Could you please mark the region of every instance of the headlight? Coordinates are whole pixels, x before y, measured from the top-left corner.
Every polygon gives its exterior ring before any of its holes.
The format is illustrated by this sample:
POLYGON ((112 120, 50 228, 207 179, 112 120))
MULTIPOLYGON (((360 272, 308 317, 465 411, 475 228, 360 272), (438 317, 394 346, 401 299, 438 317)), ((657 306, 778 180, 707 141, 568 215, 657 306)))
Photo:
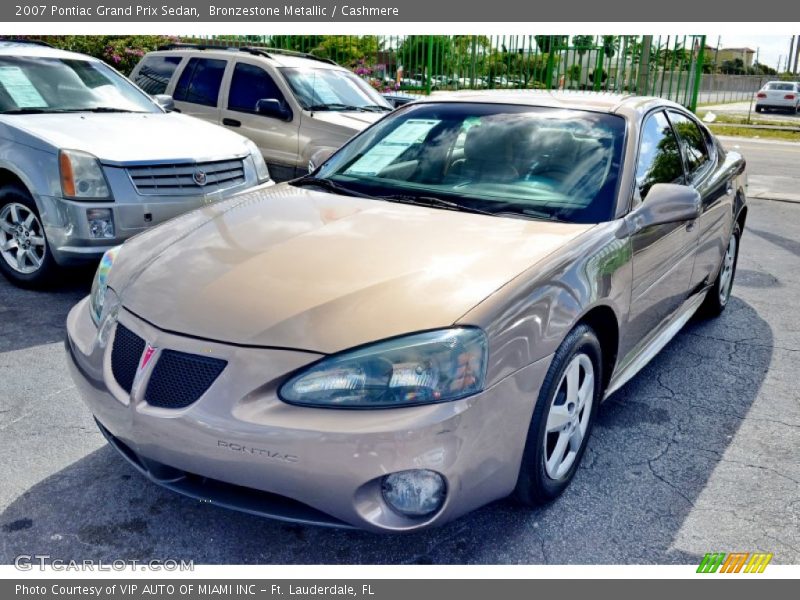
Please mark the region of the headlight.
POLYGON ((65 198, 91 200, 111 199, 110 189, 98 159, 92 155, 78 150, 60 150, 59 159, 62 193, 65 198))
POLYGON ((279 389, 279 396, 288 403, 324 407, 361 408, 392 408, 457 400, 483 390, 487 359, 487 343, 485 334, 480 329, 464 327, 432 331, 389 340, 342 353, 322 360, 289 380, 279 389))
POLYGON ((269 170, 261 152, 255 143, 250 140, 246 140, 246 145, 249 151, 255 167, 257 176, 259 183, 262 183, 269 180, 270 178, 269 170))
POLYGON ((105 252, 98 267, 92 284, 90 296, 90 306, 91 316, 95 324, 99 326, 101 319, 104 315, 104 309, 108 309, 107 297, 114 292, 108 289, 107 285, 108 277, 114 261, 122 246, 117 246, 105 252))

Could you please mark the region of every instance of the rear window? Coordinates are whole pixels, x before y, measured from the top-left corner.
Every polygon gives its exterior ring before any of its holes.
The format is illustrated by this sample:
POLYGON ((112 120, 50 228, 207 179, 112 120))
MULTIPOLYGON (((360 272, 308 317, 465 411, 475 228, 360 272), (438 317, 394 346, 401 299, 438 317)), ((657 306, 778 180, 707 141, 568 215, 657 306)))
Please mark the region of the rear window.
POLYGON ((766 90, 785 91, 795 91, 795 87, 793 83, 771 83, 766 86, 766 90))
POLYGON ((136 75, 133 81, 142 89, 152 95, 165 93, 170 80, 176 69, 181 62, 181 58, 177 56, 167 56, 155 55, 144 58, 136 75))
POLYGON ((191 58, 182 73, 174 93, 175 100, 208 106, 216 107, 222 80, 227 62, 223 60, 196 58, 191 58))

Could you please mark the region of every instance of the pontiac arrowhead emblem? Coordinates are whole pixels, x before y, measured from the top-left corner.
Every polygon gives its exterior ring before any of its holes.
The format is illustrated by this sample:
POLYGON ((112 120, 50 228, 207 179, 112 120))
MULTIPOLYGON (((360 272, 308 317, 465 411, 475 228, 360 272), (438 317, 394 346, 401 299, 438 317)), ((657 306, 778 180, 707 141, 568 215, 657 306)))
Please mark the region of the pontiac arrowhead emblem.
POLYGON ((156 350, 156 348, 149 344, 148 344, 146 348, 142 357, 141 362, 139 369, 140 371, 145 369, 148 364, 152 358, 156 350))

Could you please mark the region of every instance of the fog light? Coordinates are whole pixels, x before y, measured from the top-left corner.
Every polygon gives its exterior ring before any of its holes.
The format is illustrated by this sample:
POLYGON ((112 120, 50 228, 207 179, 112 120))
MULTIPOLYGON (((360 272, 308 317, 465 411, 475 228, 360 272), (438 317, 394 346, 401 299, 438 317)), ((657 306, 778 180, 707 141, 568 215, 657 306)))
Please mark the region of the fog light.
POLYGON ((94 208, 92 209, 87 209, 87 218, 89 226, 90 235, 94 238, 111 239, 115 237, 115 230, 112 210, 107 208, 94 208))
POLYGON ((384 499, 391 508, 402 515, 414 517, 420 517, 429 515, 439 510, 444 502, 446 494, 446 488, 443 476, 431 470, 409 470, 390 474, 384 477, 382 483, 382 492, 384 499))

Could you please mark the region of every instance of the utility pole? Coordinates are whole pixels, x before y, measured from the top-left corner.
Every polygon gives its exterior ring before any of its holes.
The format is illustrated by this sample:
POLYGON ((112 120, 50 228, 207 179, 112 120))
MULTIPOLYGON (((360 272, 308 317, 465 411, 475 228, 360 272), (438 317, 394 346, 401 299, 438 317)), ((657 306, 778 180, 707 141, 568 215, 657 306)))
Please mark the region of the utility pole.
POLYGON ((795 52, 793 72, 796 75, 798 72, 798 63, 800 60, 800 35, 798 35, 796 39, 795 46, 795 52))
MULTIPOLYGON (((791 57, 793 56, 794 48, 795 37, 794 35, 790 37, 790 44, 788 56, 789 56, 789 60, 787 61, 786 72, 788 73, 790 70, 791 57)), ((780 74, 780 63, 778 66, 778 71, 780 74)))

